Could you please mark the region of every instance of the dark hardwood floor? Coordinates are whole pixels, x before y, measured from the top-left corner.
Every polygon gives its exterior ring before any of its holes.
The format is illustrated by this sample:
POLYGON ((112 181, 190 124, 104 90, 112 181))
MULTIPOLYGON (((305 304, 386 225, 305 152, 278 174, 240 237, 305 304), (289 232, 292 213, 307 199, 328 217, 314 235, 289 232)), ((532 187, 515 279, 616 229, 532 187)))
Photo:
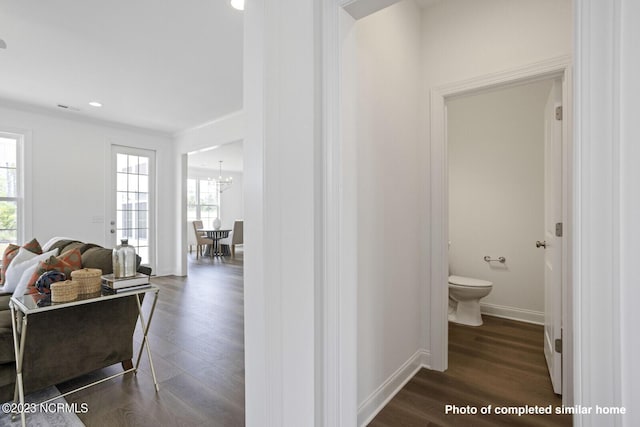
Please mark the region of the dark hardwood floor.
MULTIPOLYGON (((206 258, 195 259, 195 253, 189 256, 189 277, 159 277, 151 280, 161 289, 149 336, 154 364, 161 391, 155 393, 146 353, 142 356, 141 371, 137 375, 129 374, 67 396, 68 402, 88 403, 89 412, 78 416, 88 426, 244 426, 244 324, 243 301, 243 270, 242 251, 237 251, 236 257, 206 258)), ((115 365, 103 370, 57 386, 62 392, 120 371, 120 365, 115 365)), ((138 330, 134 339, 136 352, 142 335, 138 330)), ((148 314, 151 304, 151 298, 146 298, 143 307, 148 314)))
POLYGON ((421 369, 369 424, 375 427, 394 426, 572 426, 571 415, 530 415, 526 416, 508 415, 445 415, 445 405, 470 406, 478 408, 488 405, 507 407, 530 405, 559 407, 562 403, 561 398, 553 393, 543 354, 543 328, 539 326, 487 316, 483 316, 484 325, 476 328, 449 323, 449 368, 445 373, 421 369))
MULTIPOLYGON (((87 426, 244 426, 244 350, 243 267, 242 254, 239 250, 236 258, 202 258, 197 261, 190 255, 189 277, 154 277, 153 282, 162 289, 150 331, 150 340, 160 391, 155 393, 146 354, 142 357, 141 370, 136 376, 129 374, 68 396, 68 402, 87 403, 90 411, 78 415, 87 426)), ((444 415, 445 404, 480 407, 485 406, 561 405, 561 399, 553 394, 542 351, 542 327, 485 316, 485 324, 478 328, 450 324, 449 370, 443 373, 423 369, 397 394, 372 422, 370 426, 571 426, 571 416, 444 415)), ((62 392, 121 371, 120 364, 57 386, 62 392)), ((145 313, 150 309, 151 301, 150 297, 144 301, 145 313)), ((141 336, 139 330, 135 337, 137 350, 141 336)))

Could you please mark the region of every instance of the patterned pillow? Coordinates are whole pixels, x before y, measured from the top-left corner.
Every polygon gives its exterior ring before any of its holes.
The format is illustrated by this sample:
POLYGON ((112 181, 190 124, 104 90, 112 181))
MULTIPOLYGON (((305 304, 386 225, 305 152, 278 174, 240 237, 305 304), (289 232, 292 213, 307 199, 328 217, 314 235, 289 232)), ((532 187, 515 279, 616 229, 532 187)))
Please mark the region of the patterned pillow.
MULTIPOLYGON (((20 246, 9 244, 4 253, 2 260, 2 267, 0 271, 0 285, 4 285, 6 276, 6 272, 11 262, 15 257, 18 253, 20 246)), ((22 246, 24 248, 35 254, 39 255, 43 253, 42 249, 38 241, 34 238, 29 242, 22 246)))
POLYGON ((30 294, 37 294, 38 292, 34 285, 40 276, 45 272, 55 270, 63 273, 69 278, 71 272, 82 268, 81 254, 78 248, 63 252, 60 256, 51 256, 48 260, 40 262, 30 279, 27 286, 30 294))

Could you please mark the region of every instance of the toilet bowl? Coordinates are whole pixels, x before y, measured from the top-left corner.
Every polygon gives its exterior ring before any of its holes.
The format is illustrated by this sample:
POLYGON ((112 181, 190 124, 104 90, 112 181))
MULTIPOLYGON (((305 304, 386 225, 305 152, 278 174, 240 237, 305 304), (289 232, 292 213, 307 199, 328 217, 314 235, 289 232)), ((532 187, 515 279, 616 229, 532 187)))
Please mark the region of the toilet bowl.
POLYGON ((488 295, 492 289, 492 282, 478 279, 451 275, 449 278, 449 300, 448 321, 471 326, 479 326, 483 324, 480 310, 480 299, 488 295))

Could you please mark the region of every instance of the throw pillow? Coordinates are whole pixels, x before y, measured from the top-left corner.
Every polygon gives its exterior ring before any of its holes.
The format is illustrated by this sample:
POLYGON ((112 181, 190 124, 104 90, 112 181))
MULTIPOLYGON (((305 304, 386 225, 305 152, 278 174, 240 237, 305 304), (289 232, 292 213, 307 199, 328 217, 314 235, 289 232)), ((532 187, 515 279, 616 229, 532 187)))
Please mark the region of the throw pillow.
POLYGON ((13 293, 13 297, 20 297, 26 294, 28 284, 31 278, 38 266, 38 262, 37 264, 32 265, 25 270, 22 275, 13 293))
POLYGON ((44 272, 54 270, 64 273, 67 277, 71 277, 71 272, 82 268, 81 255, 80 251, 77 248, 66 252, 57 257, 52 255, 48 260, 41 261, 29 280, 27 286, 30 294, 36 294, 37 290, 34 285, 37 280, 44 272))
POLYGON ((44 251, 48 251, 53 248, 54 244, 62 240, 67 240, 71 241, 75 240, 67 237, 63 237, 55 236, 57 237, 53 237, 46 242, 46 243, 42 245, 42 250, 44 251))
POLYGON ((57 249, 38 255, 22 247, 18 251, 16 256, 12 260, 6 272, 5 279, 5 283, 2 290, 7 293, 13 293, 21 278, 25 270, 26 270, 32 265, 36 265, 40 262, 45 260, 52 256, 56 256, 58 252, 57 249))
MULTIPOLYGON (((3 255, 2 263, 2 267, 0 270, 0 285, 3 285, 5 282, 5 278, 6 272, 11 262, 15 257, 18 253, 20 246, 10 244, 6 249, 3 255)), ((29 242, 22 246, 24 248, 35 254, 42 254, 43 252, 41 247, 38 241, 34 238, 29 242)))

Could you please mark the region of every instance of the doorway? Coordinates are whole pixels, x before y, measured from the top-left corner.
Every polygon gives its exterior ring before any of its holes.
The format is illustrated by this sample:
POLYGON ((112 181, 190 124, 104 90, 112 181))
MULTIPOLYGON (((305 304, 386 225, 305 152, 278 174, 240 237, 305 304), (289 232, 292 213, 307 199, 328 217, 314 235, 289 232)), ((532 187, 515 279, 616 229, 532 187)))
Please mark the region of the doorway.
MULTIPOLYGON (((449 184, 447 114, 446 102, 466 95, 477 94, 496 89, 537 82, 547 79, 557 79, 558 95, 564 109, 564 116, 558 129, 563 142, 557 146, 561 153, 559 175, 561 199, 558 203, 557 222, 562 224, 563 243, 559 249, 556 243, 550 252, 558 256, 563 267, 558 278, 560 285, 557 289, 557 296, 547 301, 547 306, 551 301, 556 307, 545 308, 542 312, 554 314, 549 318, 544 314, 544 323, 555 321, 553 335, 549 340, 555 349, 561 350, 565 364, 561 374, 559 369, 558 354, 551 354, 551 369, 563 386, 563 404, 569 404, 572 400, 572 364, 571 345, 572 329, 571 318, 572 314, 570 280, 571 225, 569 221, 571 214, 570 194, 571 184, 571 149, 570 118, 571 106, 569 93, 571 76, 568 59, 559 59, 504 73, 499 77, 492 76, 432 90, 431 131, 432 144, 431 157, 432 173, 431 177, 432 203, 432 266, 431 313, 432 328, 431 340, 433 369, 447 370, 448 328, 448 291, 450 223, 449 218, 449 184)), ((480 267, 498 274, 507 272, 501 262, 484 261, 484 255, 494 260, 507 255, 498 253, 499 249, 491 249, 491 253, 482 254, 480 267)), ((543 242, 545 238, 540 229, 541 237, 530 242, 533 246, 536 240, 543 242)), ((545 264, 551 262, 547 257, 545 264)), ((550 323, 549 332, 553 329, 550 323)))
MULTIPOLYGON (((187 225, 188 261, 189 265, 200 258, 193 252, 193 246, 198 247, 194 228, 193 221, 201 221, 203 229, 211 230, 215 229, 220 230, 220 235, 221 250, 217 254, 235 255, 235 246, 242 247, 242 222, 244 214, 243 191, 243 141, 235 141, 228 143, 207 147, 188 153, 187 158, 186 191, 186 215, 187 225)), ((229 258, 222 256, 206 256, 201 258, 198 263, 210 264, 215 261, 223 261, 229 258)))
POLYGON ((128 240, 128 244, 133 246, 141 259, 141 264, 146 265, 156 271, 155 255, 156 249, 155 206, 155 151, 122 146, 112 145, 112 172, 112 209, 107 240, 115 247, 123 240, 128 240))
MULTIPOLYGON (((561 354, 554 345, 561 339, 562 216, 562 148, 561 80, 549 78, 450 98, 446 100, 449 198, 449 274, 456 277, 456 295, 449 299, 449 321, 465 324, 481 319, 470 316, 481 309, 485 321, 487 315, 537 325, 529 327, 518 323, 504 322, 508 330, 520 328, 544 335, 544 346, 532 345, 532 352, 543 367, 545 355, 554 392, 561 395, 561 354), (473 288, 474 295, 465 295, 465 288, 460 288, 468 279, 489 281, 490 287, 473 288), (460 304, 458 298, 474 297, 460 304)), ((492 330, 492 326, 483 325, 476 328, 492 330)))

